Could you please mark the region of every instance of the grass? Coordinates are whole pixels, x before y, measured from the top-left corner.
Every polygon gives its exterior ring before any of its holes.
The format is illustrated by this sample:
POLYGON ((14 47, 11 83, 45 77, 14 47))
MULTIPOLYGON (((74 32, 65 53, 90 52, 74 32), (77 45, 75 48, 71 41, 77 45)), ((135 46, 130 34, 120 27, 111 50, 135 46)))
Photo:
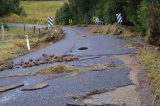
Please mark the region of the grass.
POLYGON ((41 29, 40 35, 39 33, 39 29, 36 29, 35 32, 35 34, 33 28, 27 28, 26 27, 25 32, 23 27, 10 27, 9 31, 5 31, 5 39, 3 40, 0 39, 0 63, 12 59, 21 55, 23 55, 29 52, 32 52, 40 48, 63 39, 64 35, 63 30, 59 27, 57 26, 51 31, 45 29, 41 29), (26 45, 26 34, 28 34, 29 38, 30 45, 31 47, 31 51, 28 51, 26 45), (42 37, 46 37, 48 38, 47 41, 42 37), (50 37, 51 35, 54 37, 50 37), (49 39, 48 37, 49 36, 49 39))
POLYGON ((50 16, 54 17, 57 9, 63 5, 63 1, 22 1, 22 5, 24 8, 27 14, 27 17, 17 16, 19 15, 11 14, 11 15, 6 17, 2 17, 0 18, 0 22, 9 22, 24 23, 32 23, 43 24, 47 24, 47 17, 50 16))
POLYGON ((128 39, 132 37, 139 36, 139 34, 132 31, 132 28, 127 27, 119 25, 120 24, 116 23, 112 25, 111 24, 105 25, 88 25, 84 27, 86 29, 94 33, 108 34, 113 35, 120 35, 122 36, 118 36, 124 39, 128 39))
POLYGON ((30 42, 31 46, 32 49, 32 46, 37 44, 38 40, 38 33, 34 34, 32 29, 30 28, 26 28, 26 31, 23 31, 25 30, 21 27, 10 27, 10 30, 9 31, 5 31, 5 38, 2 42, 2 40, 0 40, 0 62, 6 61, 6 60, 14 58, 20 55, 20 54, 25 52, 26 50, 27 52, 25 37, 25 36, 27 32, 30 38, 30 42))
POLYGON ((152 50, 141 50, 139 53, 138 58, 145 66, 146 70, 150 83, 152 86, 154 90, 154 92, 156 96, 156 98, 157 96, 159 100, 160 98, 160 52, 152 50))
POLYGON ((51 66, 43 69, 41 69, 35 72, 35 74, 55 74, 67 72, 70 72, 74 70, 75 69, 69 66, 63 65, 60 64, 60 65, 51 66))

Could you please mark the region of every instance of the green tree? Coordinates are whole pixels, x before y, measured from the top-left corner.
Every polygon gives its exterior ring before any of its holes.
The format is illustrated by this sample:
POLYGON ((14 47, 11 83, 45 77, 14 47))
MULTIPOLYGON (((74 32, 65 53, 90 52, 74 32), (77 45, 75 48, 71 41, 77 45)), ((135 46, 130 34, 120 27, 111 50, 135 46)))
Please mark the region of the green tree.
POLYGON ((24 13, 25 13, 23 8, 20 4, 20 0, 0 0, 0 16, 9 15, 10 13, 14 13, 20 15, 24 15, 24 13))

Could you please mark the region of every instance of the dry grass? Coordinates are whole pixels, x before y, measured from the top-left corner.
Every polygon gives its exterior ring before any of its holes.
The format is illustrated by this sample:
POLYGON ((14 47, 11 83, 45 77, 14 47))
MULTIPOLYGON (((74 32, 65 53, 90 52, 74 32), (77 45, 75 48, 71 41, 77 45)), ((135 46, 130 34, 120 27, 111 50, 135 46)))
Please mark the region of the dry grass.
POLYGON ((51 66, 44 69, 39 69, 41 70, 36 71, 36 74, 56 74, 60 73, 69 72, 76 70, 75 68, 69 66, 63 65, 60 64, 60 65, 51 66))
POLYGON ((86 29, 94 33, 108 34, 115 35, 122 35, 119 37, 125 38, 123 39, 127 39, 131 37, 139 36, 141 34, 136 33, 132 31, 132 28, 127 27, 119 25, 119 24, 116 23, 112 25, 111 24, 105 25, 89 25, 85 26, 85 30, 86 29))
POLYGON ((116 67, 116 64, 112 63, 96 63, 98 64, 95 64, 85 65, 81 67, 85 70, 92 71, 99 71, 106 70, 111 68, 116 67))
POLYGON ((147 74, 150 81, 150 83, 152 86, 154 90, 154 92, 158 98, 159 100, 160 94, 160 52, 159 52, 152 50, 141 50, 139 53, 138 58, 142 64, 143 63, 145 65, 147 74))

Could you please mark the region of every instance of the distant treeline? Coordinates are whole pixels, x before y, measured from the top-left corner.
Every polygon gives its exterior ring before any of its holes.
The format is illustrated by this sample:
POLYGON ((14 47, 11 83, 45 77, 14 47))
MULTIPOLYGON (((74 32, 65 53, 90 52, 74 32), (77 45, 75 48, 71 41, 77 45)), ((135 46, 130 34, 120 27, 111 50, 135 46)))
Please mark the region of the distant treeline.
POLYGON ((8 14, 14 13, 20 15, 25 15, 26 14, 24 8, 21 6, 20 1, 21 0, 0 0, 0 16, 10 15, 8 14))
POLYGON ((116 17, 116 13, 121 13, 123 18, 123 23, 121 24, 128 25, 133 25, 135 29, 135 31, 141 32, 143 35, 147 35, 147 38, 150 44, 160 44, 160 0, 69 0, 64 3, 63 7, 62 7, 57 11, 55 20, 57 25, 58 24, 92 24, 93 22, 93 17, 95 16, 99 18, 104 24, 112 24, 116 22, 117 22, 116 17))

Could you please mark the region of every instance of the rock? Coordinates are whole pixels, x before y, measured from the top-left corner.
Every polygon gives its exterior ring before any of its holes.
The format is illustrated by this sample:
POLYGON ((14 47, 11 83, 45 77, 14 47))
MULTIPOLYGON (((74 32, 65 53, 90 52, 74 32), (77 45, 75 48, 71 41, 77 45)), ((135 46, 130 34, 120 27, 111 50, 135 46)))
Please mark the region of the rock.
POLYGON ((29 62, 33 62, 33 59, 29 59, 29 62))
POLYGON ((44 53, 45 54, 42 54, 43 57, 47 57, 48 55, 44 53))

